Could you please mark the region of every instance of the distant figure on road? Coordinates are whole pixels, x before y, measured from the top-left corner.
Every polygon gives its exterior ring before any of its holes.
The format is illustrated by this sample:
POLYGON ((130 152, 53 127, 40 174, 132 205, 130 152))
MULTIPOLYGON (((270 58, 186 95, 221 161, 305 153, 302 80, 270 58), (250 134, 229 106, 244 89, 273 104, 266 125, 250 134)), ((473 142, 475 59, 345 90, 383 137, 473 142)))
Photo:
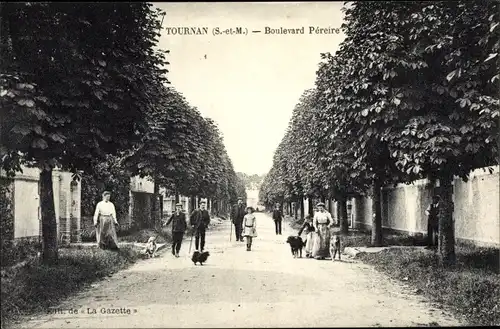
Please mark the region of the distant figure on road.
POLYGON ((254 214, 253 215, 254 209, 251 207, 247 207, 247 213, 244 217, 243 222, 243 234, 246 238, 247 244, 247 251, 251 251, 252 242, 254 237, 257 237, 256 224, 256 218, 254 214))
POLYGON ((175 257, 179 257, 179 253, 185 232, 187 228, 186 216, 184 212, 182 212, 182 203, 176 203, 176 210, 167 221, 164 226, 168 226, 172 221, 172 238, 173 242, 172 247, 172 253, 175 257))
POLYGON ((330 228, 333 222, 333 220, 330 213, 325 210, 325 203, 318 203, 317 205, 318 211, 314 214, 313 221, 313 225, 315 229, 315 236, 312 249, 312 256, 317 259, 324 259, 329 256, 330 236, 330 228))
POLYGON ((434 195, 431 203, 428 207, 425 212, 428 217, 428 239, 427 248, 430 249, 437 248, 438 244, 438 230, 439 226, 438 215, 438 208, 440 199, 438 195, 434 195))
POLYGON ((206 208, 206 201, 201 201, 199 209, 195 209, 191 214, 190 219, 191 226, 195 235, 195 250, 202 252, 204 251, 205 241, 206 229, 210 223, 210 215, 206 208))
POLYGON ((242 241, 243 243, 242 231, 243 219, 246 213, 245 206, 243 202, 242 198, 238 198, 237 204, 233 206, 233 208, 231 212, 231 220, 235 227, 236 242, 237 241, 242 241))
POLYGON ((280 209, 280 204, 278 203, 276 203, 273 212, 272 217, 274 221, 275 225, 276 236, 277 235, 281 235, 282 233, 282 226, 283 214, 281 210, 280 209))
POLYGON ((111 193, 108 191, 104 191, 102 195, 103 200, 98 203, 96 207, 93 219, 94 225, 96 229, 96 238, 99 248, 103 249, 118 250, 118 242, 115 225, 118 225, 118 222, 116 218, 116 211, 113 203, 109 201, 111 193))
POLYGON ((306 254, 306 258, 308 258, 312 257, 312 249, 314 238, 314 232, 315 230, 313 224, 311 215, 307 215, 304 222, 302 227, 301 228, 298 233, 298 236, 302 236, 301 235, 305 230, 306 234, 305 249, 306 254))

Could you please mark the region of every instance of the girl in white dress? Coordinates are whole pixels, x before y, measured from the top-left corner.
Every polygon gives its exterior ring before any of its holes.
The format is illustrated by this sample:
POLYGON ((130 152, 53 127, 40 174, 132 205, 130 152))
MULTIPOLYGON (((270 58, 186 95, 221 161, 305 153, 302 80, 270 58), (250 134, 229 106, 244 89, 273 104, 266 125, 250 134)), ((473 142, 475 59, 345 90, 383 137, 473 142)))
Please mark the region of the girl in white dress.
POLYGON ((302 228, 299 230, 298 234, 299 238, 304 231, 306 233, 305 242, 305 246, 306 258, 308 258, 312 257, 312 250, 314 239, 314 228, 311 216, 307 215, 303 224, 302 228))
POLYGON ((254 211, 252 207, 247 207, 247 214, 244 216, 243 221, 243 235, 246 239, 247 245, 247 251, 251 250, 252 241, 254 237, 257 237, 256 226, 256 218, 254 214, 253 213, 254 211))

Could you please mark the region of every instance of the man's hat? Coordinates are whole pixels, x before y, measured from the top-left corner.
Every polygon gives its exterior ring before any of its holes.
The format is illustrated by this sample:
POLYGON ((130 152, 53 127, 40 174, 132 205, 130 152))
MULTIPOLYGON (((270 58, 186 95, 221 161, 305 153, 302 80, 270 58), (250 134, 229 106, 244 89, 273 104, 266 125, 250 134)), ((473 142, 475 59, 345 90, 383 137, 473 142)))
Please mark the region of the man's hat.
POLYGON ((200 201, 200 204, 206 204, 206 202, 207 201, 204 200, 200 201))
POLYGON ((243 201, 243 198, 240 197, 237 199, 243 201))
POLYGON ((177 206, 183 207, 183 204, 181 203, 178 203, 174 206, 178 207, 177 206))
POLYGON ((316 205, 318 207, 323 206, 321 207, 325 207, 325 204, 321 202, 316 205))

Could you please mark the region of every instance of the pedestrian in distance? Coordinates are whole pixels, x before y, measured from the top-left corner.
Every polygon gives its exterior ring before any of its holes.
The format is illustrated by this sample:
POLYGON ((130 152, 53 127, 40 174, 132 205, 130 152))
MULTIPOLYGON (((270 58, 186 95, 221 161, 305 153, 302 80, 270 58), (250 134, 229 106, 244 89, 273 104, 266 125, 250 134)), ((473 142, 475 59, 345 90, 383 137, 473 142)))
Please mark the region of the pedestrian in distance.
POLYGON ((116 216, 116 212, 114 204, 110 201, 111 193, 108 191, 104 191, 102 195, 102 200, 96 206, 93 219, 94 224, 96 231, 96 238, 98 246, 102 249, 117 250, 119 249, 118 244, 118 240, 116 230, 116 226, 118 226, 118 222, 116 216))
POLYGON ((251 251, 252 241, 253 243, 253 238, 257 237, 256 224, 256 218, 254 214, 253 215, 254 211, 253 207, 247 207, 247 213, 244 217, 243 222, 243 235, 246 239, 247 245, 247 251, 251 251))
POLYGON ((182 203, 177 203, 175 212, 171 216, 165 224, 164 226, 168 226, 172 222, 172 238, 173 242, 172 247, 172 253, 175 257, 179 257, 179 254, 181 247, 184 235, 187 228, 186 214, 182 210, 182 203))
POLYGON ((273 212, 272 217, 274 221, 275 225, 275 229, 276 235, 281 235, 282 233, 282 228, 283 214, 280 208, 280 204, 278 203, 276 203, 273 212))
POLYGON ((425 212, 428 217, 428 228, 427 249, 436 249, 438 245, 438 230, 439 226, 438 215, 439 203, 440 199, 439 195, 434 195, 431 203, 427 208, 425 212))
POLYGON ((246 214, 246 209, 242 198, 238 198, 237 204, 234 205, 231 212, 231 220, 234 225, 235 229, 236 241, 240 241, 243 242, 242 230, 243 228, 243 219, 246 214))
POLYGON ((195 209, 191 214, 190 218, 190 222, 192 230, 195 235, 195 251, 204 252, 205 242, 206 230, 210 222, 210 215, 206 207, 206 202, 201 200, 200 204, 199 209, 195 209))

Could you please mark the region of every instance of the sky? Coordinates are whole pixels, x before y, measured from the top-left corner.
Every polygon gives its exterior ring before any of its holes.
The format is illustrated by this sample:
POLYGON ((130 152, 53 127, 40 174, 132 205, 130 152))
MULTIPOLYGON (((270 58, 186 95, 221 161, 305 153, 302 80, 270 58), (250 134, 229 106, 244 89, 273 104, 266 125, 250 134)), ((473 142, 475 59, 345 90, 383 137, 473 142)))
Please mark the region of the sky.
POLYGON ((327 34, 309 34, 309 27, 340 29, 342 22, 342 2, 256 3, 219 2, 215 3, 174 3, 160 2, 153 4, 166 12, 162 27, 159 48, 171 51, 168 56, 169 66, 168 79, 177 90, 182 93, 190 104, 198 108, 202 116, 213 118, 223 135, 226 149, 236 171, 248 174, 265 174, 271 169, 274 152, 283 137, 294 108, 305 89, 313 88, 321 52, 335 52, 345 35, 337 31, 327 34), (173 33, 174 28, 208 28, 208 35, 182 35, 173 33), (304 27, 304 34, 264 34, 266 26, 272 29, 288 29, 304 27), (213 35, 213 29, 219 27, 220 31, 238 27, 248 31, 248 35, 213 35), (251 33, 259 29, 262 33, 251 33))

